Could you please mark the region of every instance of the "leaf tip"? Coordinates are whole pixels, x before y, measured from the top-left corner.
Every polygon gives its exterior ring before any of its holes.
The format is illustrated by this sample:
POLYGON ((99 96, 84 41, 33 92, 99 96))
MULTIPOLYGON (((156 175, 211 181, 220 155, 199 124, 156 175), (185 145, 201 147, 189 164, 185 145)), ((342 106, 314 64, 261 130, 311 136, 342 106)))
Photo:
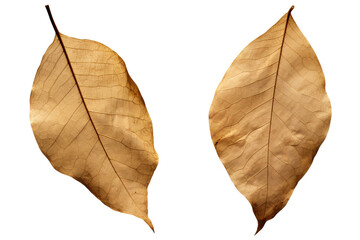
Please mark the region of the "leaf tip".
POLYGON ((153 232, 154 234, 155 232, 154 227, 151 221, 147 216, 145 219, 143 219, 146 223, 151 229, 153 232))
POLYGON ((258 220, 258 227, 255 234, 253 235, 256 235, 264 226, 266 222, 266 220, 264 219, 260 220, 258 220))

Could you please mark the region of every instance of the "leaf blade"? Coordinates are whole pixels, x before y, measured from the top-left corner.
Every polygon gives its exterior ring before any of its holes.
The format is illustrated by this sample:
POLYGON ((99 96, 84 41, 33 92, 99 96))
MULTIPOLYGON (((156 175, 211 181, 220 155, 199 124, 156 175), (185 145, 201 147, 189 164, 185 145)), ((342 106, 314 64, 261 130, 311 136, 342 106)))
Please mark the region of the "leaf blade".
POLYGON ((258 220, 258 227, 257 232, 261 230, 267 220, 272 219, 287 203, 297 183, 306 172, 309 167, 318 149, 325 138, 328 130, 331 116, 331 106, 325 91, 325 82, 322 70, 317 58, 310 45, 297 26, 291 15, 292 8, 278 22, 265 33, 248 45, 233 62, 217 89, 209 113, 209 120, 212 139, 219 156, 237 189, 245 196, 252 205, 254 213, 258 220))
POLYGON ((142 219, 153 229, 152 223, 147 215, 147 187, 158 162, 158 158, 153 146, 152 124, 139 90, 128 74, 125 65, 120 57, 110 49, 99 43, 88 40, 81 40, 61 35, 61 42, 57 36, 45 54, 34 81, 30 102, 31 110, 30 119, 35 136, 41 150, 57 170, 76 179, 82 183, 97 197, 105 204, 116 210, 134 215, 142 219), (92 84, 96 89, 88 90, 85 84, 92 84), (81 46, 85 48, 78 51, 71 46, 81 46), (109 99, 104 102, 103 98, 111 95, 109 99), (99 90, 98 85, 104 86, 99 90))

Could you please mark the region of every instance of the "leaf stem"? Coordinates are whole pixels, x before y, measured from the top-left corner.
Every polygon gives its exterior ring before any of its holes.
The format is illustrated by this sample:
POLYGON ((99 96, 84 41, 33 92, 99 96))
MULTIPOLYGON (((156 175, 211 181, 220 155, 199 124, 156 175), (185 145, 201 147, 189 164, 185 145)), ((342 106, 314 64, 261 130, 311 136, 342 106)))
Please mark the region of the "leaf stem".
POLYGON ((56 25, 51 12, 49 5, 46 5, 45 7, 46 9, 50 20, 56 34, 59 39, 61 39, 59 31, 56 25))
POLYGON ((288 12, 288 14, 290 14, 294 8, 294 5, 292 5, 288 12))

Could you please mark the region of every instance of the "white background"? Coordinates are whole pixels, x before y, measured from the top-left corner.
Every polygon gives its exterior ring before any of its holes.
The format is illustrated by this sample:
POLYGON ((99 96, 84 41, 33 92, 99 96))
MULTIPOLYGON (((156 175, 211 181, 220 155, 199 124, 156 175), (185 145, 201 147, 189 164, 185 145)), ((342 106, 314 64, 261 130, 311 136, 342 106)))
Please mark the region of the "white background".
POLYGON ((229 1, 164 0, 130 1, 15 1, 0 1, 0 73, 1 145, 0 184, 0 239, 123 239, 156 240, 239 239, 360 239, 358 228, 360 211, 359 179, 360 117, 359 113, 360 67, 359 27, 360 19, 358 1, 307 1, 303 0, 283 1, 229 1), (289 9, 293 3, 295 8, 292 14, 298 25, 313 47, 322 65, 333 112, 330 130, 309 171, 299 183, 286 207, 254 237, 257 224, 250 205, 234 186, 217 156, 211 140, 208 122, 208 112, 216 88, 230 64, 245 46, 268 29, 289 9), (60 32, 73 37, 96 40, 110 47, 123 58, 132 77, 139 87, 153 122, 155 147, 161 159, 149 187, 149 215, 155 227, 155 235, 141 219, 114 211, 104 205, 78 182, 54 170, 39 149, 32 132, 29 119, 29 98, 33 80, 43 55, 53 39, 54 33, 45 9, 44 4, 49 4, 60 32))

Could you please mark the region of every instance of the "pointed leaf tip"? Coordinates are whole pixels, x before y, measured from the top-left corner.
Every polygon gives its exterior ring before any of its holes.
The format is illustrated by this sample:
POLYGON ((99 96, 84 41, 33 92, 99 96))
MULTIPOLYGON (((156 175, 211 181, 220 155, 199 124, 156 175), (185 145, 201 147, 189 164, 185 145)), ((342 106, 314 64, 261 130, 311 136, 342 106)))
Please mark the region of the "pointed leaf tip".
POLYGON ((266 220, 258 220, 258 227, 255 234, 253 235, 256 235, 261 229, 262 231, 262 229, 264 226, 266 222, 266 220))
POLYGON ((144 219, 145 223, 150 227, 154 234, 155 232, 154 227, 150 219, 148 217, 144 219))

